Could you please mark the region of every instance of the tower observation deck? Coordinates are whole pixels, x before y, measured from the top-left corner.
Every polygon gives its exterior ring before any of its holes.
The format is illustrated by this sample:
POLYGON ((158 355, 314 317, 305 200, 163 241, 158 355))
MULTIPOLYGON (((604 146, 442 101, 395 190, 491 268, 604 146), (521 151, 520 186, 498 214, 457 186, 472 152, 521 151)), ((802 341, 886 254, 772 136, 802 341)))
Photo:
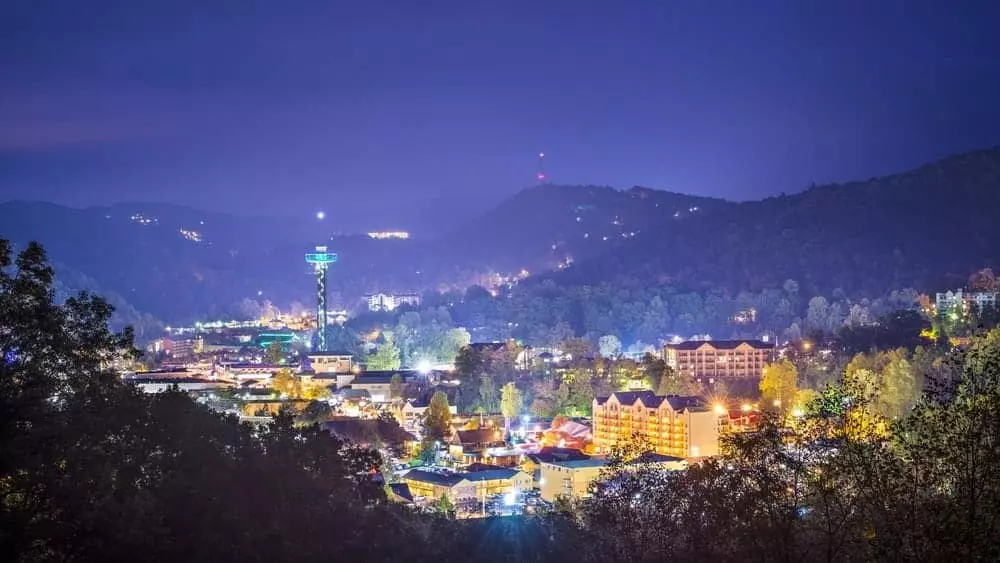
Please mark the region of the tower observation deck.
POLYGON ((317 246, 314 253, 306 253, 305 258, 306 262, 313 265, 317 282, 317 351, 327 352, 326 328, 327 322, 327 306, 326 302, 327 290, 327 270, 329 265, 337 261, 337 254, 328 252, 326 246, 317 246))

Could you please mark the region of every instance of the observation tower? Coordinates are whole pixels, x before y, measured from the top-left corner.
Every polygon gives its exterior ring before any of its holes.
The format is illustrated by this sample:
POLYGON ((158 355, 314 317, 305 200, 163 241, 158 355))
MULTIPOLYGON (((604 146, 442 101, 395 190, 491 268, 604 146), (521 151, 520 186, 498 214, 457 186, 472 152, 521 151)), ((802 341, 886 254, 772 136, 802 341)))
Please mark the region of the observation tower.
POLYGON ((313 265, 316 276, 317 284, 317 351, 327 352, 327 343, 325 330, 327 323, 327 306, 326 302, 327 292, 327 274, 328 266, 337 261, 337 254, 328 252, 326 246, 316 246, 314 253, 306 253, 305 258, 306 262, 313 265))

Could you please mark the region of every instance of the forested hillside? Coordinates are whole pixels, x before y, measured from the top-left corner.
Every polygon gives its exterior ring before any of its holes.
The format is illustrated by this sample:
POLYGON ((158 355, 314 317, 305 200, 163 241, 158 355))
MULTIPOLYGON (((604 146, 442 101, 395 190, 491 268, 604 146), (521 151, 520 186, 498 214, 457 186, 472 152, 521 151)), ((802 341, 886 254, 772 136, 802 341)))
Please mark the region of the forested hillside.
MULTIPOLYGON (((641 188, 619 191, 608 187, 543 185, 523 190, 483 215, 467 218, 464 226, 435 239, 373 240, 362 234, 338 234, 335 213, 324 221, 235 216, 174 206, 134 203, 80 210, 42 203, 0 203, 0 235, 20 245, 39 239, 68 279, 88 279, 84 287, 119 296, 120 301, 169 323, 232 313, 243 299, 268 299, 282 307, 311 300, 311 281, 302 254, 316 244, 327 243, 341 258, 331 272, 331 302, 336 306, 355 306, 366 292, 459 289, 488 280, 492 274, 512 275, 525 269, 531 276, 513 290, 532 300, 547 292, 532 288, 548 280, 561 290, 602 286, 600 293, 625 291, 662 294, 695 293, 703 297, 782 290, 787 280, 796 280, 800 295, 847 296, 855 302, 905 288, 927 291, 962 284, 971 271, 1000 265, 1000 149, 953 156, 907 173, 843 185, 817 186, 801 193, 739 203, 641 188)), ((696 311, 682 323, 684 330, 706 331, 719 323, 698 323, 696 311)))
POLYGON ((753 291, 781 285, 785 279, 795 279, 809 293, 830 293, 838 288, 855 296, 874 296, 894 288, 911 287, 926 289, 963 281, 976 267, 995 266, 1000 260, 1000 221, 1000 150, 995 149, 950 157, 907 173, 848 184, 815 187, 798 194, 720 207, 672 227, 646 231, 613 245, 597 259, 579 262, 556 279, 561 283, 588 284, 617 279, 637 279, 644 283, 669 281, 695 287, 753 291))

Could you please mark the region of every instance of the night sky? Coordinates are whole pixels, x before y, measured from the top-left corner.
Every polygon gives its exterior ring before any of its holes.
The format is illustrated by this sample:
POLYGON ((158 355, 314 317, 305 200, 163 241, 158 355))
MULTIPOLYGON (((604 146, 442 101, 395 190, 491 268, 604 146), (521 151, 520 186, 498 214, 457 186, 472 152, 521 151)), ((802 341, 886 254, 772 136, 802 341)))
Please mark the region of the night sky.
POLYGON ((842 181, 901 171, 945 155, 1000 144, 1000 1, 690 1, 415 1, 87 0, 3 0, 0 4, 0 199, 46 200, 79 206, 127 200, 164 201, 242 213, 309 214, 338 207, 377 214, 377 203, 404 208, 411 202, 446 197, 445 211, 490 203, 533 183, 538 151, 546 151, 549 176, 554 182, 645 186, 741 200, 801 190, 813 182, 842 181))

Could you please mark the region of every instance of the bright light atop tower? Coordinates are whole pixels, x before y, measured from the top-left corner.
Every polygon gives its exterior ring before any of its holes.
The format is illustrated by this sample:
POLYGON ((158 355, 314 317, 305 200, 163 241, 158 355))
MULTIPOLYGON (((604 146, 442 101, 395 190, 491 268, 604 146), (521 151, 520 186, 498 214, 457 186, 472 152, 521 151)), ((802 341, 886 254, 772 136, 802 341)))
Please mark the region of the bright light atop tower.
POLYGON ((416 367, 417 371, 422 374, 426 375, 430 373, 432 369, 432 365, 428 360, 424 359, 419 361, 416 367))
POLYGON ((316 214, 316 218, 320 220, 323 220, 325 217, 325 212, 323 211, 318 211, 316 214))

